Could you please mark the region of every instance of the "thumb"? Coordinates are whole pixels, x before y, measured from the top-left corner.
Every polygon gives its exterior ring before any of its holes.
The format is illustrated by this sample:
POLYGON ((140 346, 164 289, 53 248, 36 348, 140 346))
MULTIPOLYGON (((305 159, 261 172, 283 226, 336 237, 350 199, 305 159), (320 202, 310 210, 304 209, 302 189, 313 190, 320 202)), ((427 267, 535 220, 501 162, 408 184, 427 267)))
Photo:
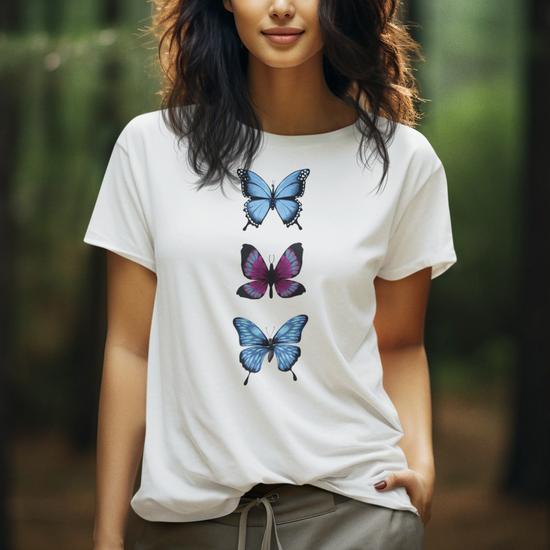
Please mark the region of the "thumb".
POLYGON ((374 487, 379 491, 384 491, 393 489, 397 487, 407 487, 412 480, 412 472, 409 470, 401 470, 391 474, 381 481, 375 484, 374 487))

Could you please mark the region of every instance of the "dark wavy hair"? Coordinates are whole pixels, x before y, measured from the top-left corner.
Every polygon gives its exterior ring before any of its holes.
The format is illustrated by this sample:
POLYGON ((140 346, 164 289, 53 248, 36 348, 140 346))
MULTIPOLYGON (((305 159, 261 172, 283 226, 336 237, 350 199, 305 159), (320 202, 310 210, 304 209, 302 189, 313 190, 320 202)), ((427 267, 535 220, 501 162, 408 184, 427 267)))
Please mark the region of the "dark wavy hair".
MULTIPOLYGON (((246 82, 248 52, 241 44, 232 13, 224 8, 222 0, 152 0, 155 9, 153 28, 159 38, 159 61, 165 76, 163 95, 163 115, 168 126, 180 140, 187 139, 188 161, 199 177, 198 187, 221 185, 226 177, 232 183, 238 183, 235 166, 249 169, 261 146, 261 122, 253 110, 246 82)), ((402 0, 319 0, 318 16, 324 42, 323 68, 326 81, 333 94, 355 109, 363 135, 359 147, 360 160, 368 167, 373 156, 383 162, 382 184, 387 175, 389 164, 388 145, 399 123, 413 126, 419 121, 415 103, 419 98, 410 64, 411 54, 420 58, 419 47, 396 17, 402 0), (385 118, 389 124, 376 125, 377 116, 385 118)))

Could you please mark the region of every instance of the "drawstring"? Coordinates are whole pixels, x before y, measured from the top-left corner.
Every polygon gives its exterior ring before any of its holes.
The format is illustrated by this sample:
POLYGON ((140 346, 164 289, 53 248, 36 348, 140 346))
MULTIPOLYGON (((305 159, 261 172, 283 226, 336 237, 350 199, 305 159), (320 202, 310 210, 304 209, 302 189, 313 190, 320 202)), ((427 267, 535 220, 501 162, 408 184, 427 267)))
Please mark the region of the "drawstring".
POLYGON ((266 510, 267 519, 266 520, 266 527, 261 547, 261 550, 271 550, 271 545, 272 531, 274 531, 277 544, 277 550, 283 550, 279 541, 276 526, 274 512, 269 500, 265 497, 257 498, 251 502, 242 510, 239 525, 238 548, 237 550, 245 550, 246 542, 247 517, 250 509, 254 506, 259 506, 263 504, 266 510))

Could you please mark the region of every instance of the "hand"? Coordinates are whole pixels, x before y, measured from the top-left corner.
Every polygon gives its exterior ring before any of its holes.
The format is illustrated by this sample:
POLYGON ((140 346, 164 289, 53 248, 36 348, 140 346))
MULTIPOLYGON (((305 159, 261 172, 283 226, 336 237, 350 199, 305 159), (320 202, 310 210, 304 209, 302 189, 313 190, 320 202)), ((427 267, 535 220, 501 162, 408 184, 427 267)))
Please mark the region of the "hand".
POLYGON ((433 493, 434 481, 434 476, 424 475, 412 469, 404 469, 391 474, 374 486, 380 492, 388 491, 397 487, 405 487, 413 506, 417 508, 421 519, 424 525, 428 524, 431 514, 431 505, 433 493))

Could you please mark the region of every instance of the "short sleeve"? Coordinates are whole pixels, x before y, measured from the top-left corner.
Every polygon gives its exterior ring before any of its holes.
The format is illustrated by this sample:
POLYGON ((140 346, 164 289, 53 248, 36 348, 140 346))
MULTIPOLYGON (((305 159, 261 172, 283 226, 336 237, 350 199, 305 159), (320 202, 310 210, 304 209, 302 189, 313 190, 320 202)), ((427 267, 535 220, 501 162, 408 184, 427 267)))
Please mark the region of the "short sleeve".
POLYGON ((439 276, 457 261, 453 243, 446 177, 442 164, 438 159, 436 168, 416 189, 406 203, 398 205, 393 231, 390 237, 386 254, 377 276, 387 280, 398 280, 427 267, 432 267, 432 278, 439 276))
POLYGON ((155 272, 156 268, 154 252, 154 245, 146 214, 146 204, 144 191, 139 189, 134 176, 129 155, 120 142, 120 137, 115 146, 108 164, 88 227, 84 238, 84 242, 107 249, 136 262, 155 272))

